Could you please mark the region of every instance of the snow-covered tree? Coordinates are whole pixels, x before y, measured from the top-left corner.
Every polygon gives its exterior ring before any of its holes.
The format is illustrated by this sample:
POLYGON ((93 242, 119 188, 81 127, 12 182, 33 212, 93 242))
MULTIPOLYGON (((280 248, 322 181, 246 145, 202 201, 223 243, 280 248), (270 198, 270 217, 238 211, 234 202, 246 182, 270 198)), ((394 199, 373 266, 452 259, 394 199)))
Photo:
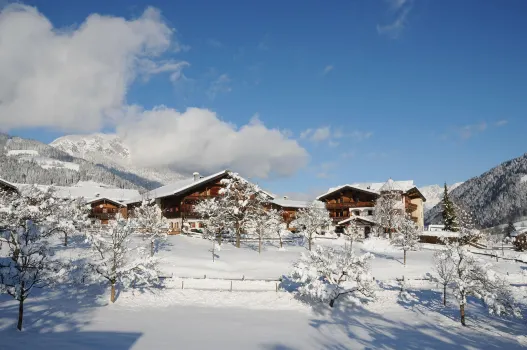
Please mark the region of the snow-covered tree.
POLYGON ((69 203, 73 206, 73 201, 55 199, 51 188, 41 192, 34 186, 25 191, 23 195, 0 192, 0 243, 3 247, 0 259, 0 288, 19 302, 19 312, 17 328, 22 331, 24 307, 24 302, 29 296, 34 288, 40 288, 45 287, 64 278, 65 270, 63 265, 59 260, 54 258, 52 239, 56 232, 73 229, 74 216, 67 222, 62 222, 62 211, 69 203))
POLYGON ((374 211, 374 222, 375 220, 378 235, 388 234, 389 238, 392 238, 392 234, 397 230, 404 218, 404 206, 402 200, 402 193, 398 191, 388 191, 386 192, 382 192, 375 202, 374 211))
POLYGON ((510 237, 511 233, 515 232, 516 230, 516 229, 512 221, 509 221, 509 222, 504 231, 505 232, 507 237, 510 237))
POLYGON ((444 257, 445 260, 450 260, 454 267, 453 289, 460 308, 460 318, 462 325, 466 325, 465 315, 468 296, 473 296, 482 300, 487 306, 491 314, 502 315, 512 315, 517 317, 521 317, 520 311, 516 304, 508 282, 491 269, 489 265, 481 263, 468 251, 466 247, 456 242, 447 246, 447 251, 444 257))
POLYGON ((350 244, 349 249, 352 250, 353 248, 353 243, 363 237, 363 234, 357 224, 356 220, 351 220, 350 219, 349 224, 344 230, 344 234, 347 240, 349 240, 350 244))
POLYGON ((329 247, 317 246, 315 250, 308 253, 303 253, 299 261, 295 263, 291 278, 295 282, 300 284, 298 292, 302 295, 325 302, 329 301, 329 305, 333 307, 334 303, 340 296, 348 294, 370 298, 374 298, 375 294, 375 287, 371 273, 369 262, 373 257, 369 252, 361 256, 356 256, 350 251, 336 250, 329 247))
POLYGON ((484 232, 476 228, 475 222, 470 212, 464 210, 461 206, 454 205, 457 214, 458 226, 458 230, 459 234, 458 241, 461 245, 465 245, 471 243, 476 243, 485 236, 484 232))
POLYGON ((72 235, 83 231, 89 224, 90 207, 86 203, 83 198, 79 197, 80 198, 64 199, 56 199, 56 203, 57 209, 55 210, 57 218, 57 229, 55 230, 62 232, 64 236, 64 246, 68 246, 68 238, 72 235))
POLYGON ((442 213, 444 229, 445 231, 456 232, 459 230, 459 227, 456 214, 456 210, 453 203, 450 199, 446 182, 444 188, 444 192, 443 197, 441 202, 442 208, 442 213))
POLYGON ((265 210, 262 206, 259 211, 255 212, 255 215, 251 215, 250 219, 247 225, 248 231, 252 234, 256 236, 258 240, 258 250, 259 254, 261 253, 262 243, 266 238, 270 238, 273 233, 269 229, 268 223, 270 219, 269 212, 265 210))
POLYGON ((215 200, 219 201, 217 208, 220 212, 219 216, 223 218, 228 227, 233 229, 236 235, 236 247, 240 247, 241 236, 243 232, 247 232, 255 215, 257 215, 268 200, 268 197, 258 186, 247 181, 235 173, 229 173, 229 177, 221 180, 221 183, 224 187, 219 191, 220 195, 215 200))
POLYGON ((125 286, 140 284, 147 285, 151 284, 157 280, 156 260, 150 256, 149 252, 145 247, 136 245, 132 240, 135 230, 135 226, 132 220, 126 219, 119 215, 117 215, 116 219, 111 221, 99 230, 94 232, 90 231, 87 232, 87 239, 92 249, 92 256, 89 265, 90 270, 97 276, 106 280, 111 284, 111 292, 110 299, 112 303, 115 302, 115 298, 116 284, 119 283, 125 286))
POLYGON ((443 303, 446 307, 447 293, 447 288, 449 284, 453 282, 455 275, 456 269, 453 260, 451 256, 452 250, 449 249, 445 250, 438 250, 434 253, 433 257, 434 265, 434 270, 433 279, 435 280, 443 286, 443 303))
POLYGON ((317 201, 315 201, 306 208, 303 208, 298 211, 296 215, 296 219, 291 223, 292 226, 302 231, 308 240, 308 249, 311 250, 312 248, 312 242, 314 235, 321 231, 323 229, 331 225, 331 220, 329 216, 329 212, 323 206, 317 205, 317 201))
POLYGON ((420 241, 419 229, 415 222, 408 215, 401 220, 394 238, 394 243, 400 245, 404 253, 404 266, 406 266, 407 254, 408 251, 412 251, 419 250, 420 246, 419 239, 420 241))
POLYGON ((155 251, 155 245, 157 240, 162 240, 166 239, 168 231, 168 223, 166 219, 162 214, 161 209, 156 205, 154 200, 146 199, 142 201, 141 206, 133 209, 133 218, 137 231, 144 239, 149 241, 150 249, 150 255, 153 256, 155 251))
POLYGON ((222 233, 224 229, 230 226, 226 215, 226 211, 221 209, 220 207, 219 201, 215 199, 206 199, 201 201, 200 201, 194 206, 194 210, 202 219, 205 226, 205 235, 210 237, 214 242, 214 238, 217 238, 218 243, 221 247, 222 237, 222 233))
POLYGON ((284 220, 283 213, 281 210, 271 209, 266 213, 267 219, 266 225, 269 231, 271 236, 276 237, 279 239, 280 248, 283 248, 283 239, 284 235, 288 233, 287 226, 284 220))

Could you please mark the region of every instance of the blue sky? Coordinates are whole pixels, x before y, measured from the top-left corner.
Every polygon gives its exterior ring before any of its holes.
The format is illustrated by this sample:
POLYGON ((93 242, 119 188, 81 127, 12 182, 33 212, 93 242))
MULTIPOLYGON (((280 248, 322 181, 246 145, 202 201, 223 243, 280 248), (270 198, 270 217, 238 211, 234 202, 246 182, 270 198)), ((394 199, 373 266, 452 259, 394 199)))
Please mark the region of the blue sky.
MULTIPOLYGON (((156 75, 146 79, 136 79, 127 91, 126 102, 148 108, 163 105, 183 111, 188 107, 206 108, 216 112, 220 119, 242 127, 256 115, 266 127, 280 129, 309 153, 309 162, 290 176, 259 180, 263 185, 275 192, 315 193, 342 183, 386 180, 389 176, 395 179, 414 179, 418 185, 462 181, 477 175, 502 162, 526 152, 527 108, 527 20, 527 2, 523 1, 450 1, 346 1, 334 2, 312 1, 295 2, 277 1, 258 2, 240 1, 24 1, 26 5, 34 6, 58 28, 71 28, 79 25, 92 13, 128 18, 137 18, 149 6, 159 9, 165 22, 177 30, 178 50, 166 50, 162 58, 188 62, 177 81, 170 81, 166 75, 156 75)), ((68 131, 27 126, 10 128, 9 133, 49 142, 68 131)), ((114 126, 102 129, 112 133, 114 126)))

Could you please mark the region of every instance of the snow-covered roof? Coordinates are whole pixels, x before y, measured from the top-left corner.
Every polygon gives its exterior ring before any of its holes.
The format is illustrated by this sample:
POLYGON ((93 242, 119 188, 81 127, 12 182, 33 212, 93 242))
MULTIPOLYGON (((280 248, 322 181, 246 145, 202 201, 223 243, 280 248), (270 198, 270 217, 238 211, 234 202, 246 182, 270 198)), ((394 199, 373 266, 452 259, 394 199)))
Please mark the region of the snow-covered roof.
POLYGON ((123 206, 127 205, 122 202, 114 200, 110 198, 104 197, 96 197, 98 198, 94 198, 86 202, 88 204, 89 204, 100 201, 107 201, 115 204, 119 206, 123 206))
POLYGON ((390 192, 397 191, 404 192, 403 188, 396 182, 394 181, 390 178, 387 182, 383 184, 379 190, 379 192, 390 192))
POLYGON ((18 191, 18 187, 14 184, 7 181, 1 178, 0 179, 0 184, 5 185, 3 186, 9 187, 17 191, 18 191))
POLYGON ((442 231, 425 231, 420 234, 420 236, 440 237, 459 237, 460 232, 442 231))
POLYGON ((353 216, 351 217, 350 217, 337 223, 339 225, 341 225, 351 221, 352 220, 360 220, 368 222, 372 224, 375 224, 375 221, 371 218, 369 218, 361 216, 353 216))
MULTIPOLYGON (((175 195, 200 185, 209 181, 211 181, 229 173, 229 170, 224 170, 214 174, 196 179, 193 177, 186 178, 161 187, 157 188, 146 193, 142 195, 139 195, 132 199, 127 201, 127 203, 134 203, 142 201, 143 198, 154 199, 175 195)), ((262 190, 263 193, 267 195, 271 198, 274 198, 274 195, 262 190)))
POLYGON ((306 208, 310 206, 312 202, 308 201, 301 201, 277 198, 277 199, 272 200, 272 203, 277 205, 281 207, 290 208, 306 208))
MULTIPOLYGON (((365 183, 355 183, 342 185, 335 187, 331 188, 324 194, 317 197, 319 199, 337 191, 339 191, 345 188, 352 188, 378 195, 381 191, 381 188, 387 183, 379 182, 381 183, 367 182, 365 183)), ((404 192, 408 191, 415 187, 413 180, 395 181, 391 180, 392 186, 395 186, 404 192)))
MULTIPOLYGON (((139 192, 134 189, 129 189, 113 188, 109 186, 96 183, 94 182, 89 181, 85 182, 80 182, 73 186, 68 187, 64 186, 53 186, 55 191, 54 196, 61 198, 76 198, 80 197, 88 201, 99 198, 105 198, 122 203, 136 197, 140 196, 139 192)), ((18 186, 22 191, 32 185, 24 184, 19 184, 18 186)), ((34 185, 38 188, 44 190, 51 186, 46 185, 34 185)))

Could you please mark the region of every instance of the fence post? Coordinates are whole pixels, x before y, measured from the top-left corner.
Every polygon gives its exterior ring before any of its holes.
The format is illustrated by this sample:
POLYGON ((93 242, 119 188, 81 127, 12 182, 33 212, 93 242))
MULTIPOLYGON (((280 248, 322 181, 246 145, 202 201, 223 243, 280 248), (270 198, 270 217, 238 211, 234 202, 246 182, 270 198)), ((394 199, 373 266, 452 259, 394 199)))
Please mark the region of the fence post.
POLYGON ((204 279, 206 279, 206 275, 204 275, 204 279))
POLYGON ((184 289, 184 280, 182 280, 181 283, 181 289, 184 289))
POLYGON ((233 282, 231 279, 230 284, 230 292, 232 292, 232 286, 233 282))
POLYGON ((276 292, 278 292, 278 284, 279 283, 275 282, 276 292))

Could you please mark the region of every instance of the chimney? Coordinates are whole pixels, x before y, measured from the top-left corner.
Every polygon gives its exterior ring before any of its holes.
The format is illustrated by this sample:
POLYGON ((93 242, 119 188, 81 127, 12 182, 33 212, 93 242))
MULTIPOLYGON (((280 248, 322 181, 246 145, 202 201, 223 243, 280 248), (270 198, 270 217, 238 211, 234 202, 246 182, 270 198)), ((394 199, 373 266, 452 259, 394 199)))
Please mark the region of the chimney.
POLYGON ((200 179, 200 174, 198 172, 194 172, 193 174, 193 178, 195 182, 196 181, 200 179))

